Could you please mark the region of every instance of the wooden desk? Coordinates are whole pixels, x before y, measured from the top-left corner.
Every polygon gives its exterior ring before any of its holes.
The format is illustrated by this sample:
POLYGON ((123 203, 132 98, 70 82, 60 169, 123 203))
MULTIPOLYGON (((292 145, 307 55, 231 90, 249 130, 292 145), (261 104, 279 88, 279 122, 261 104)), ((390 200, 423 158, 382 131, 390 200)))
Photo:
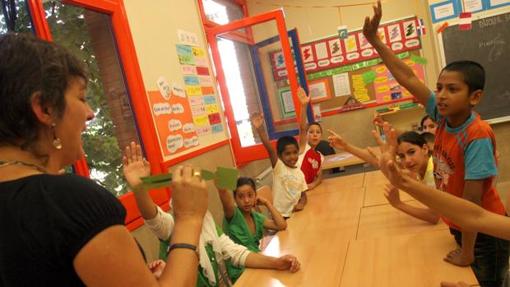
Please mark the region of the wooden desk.
MULTIPOLYGON (((379 171, 373 171, 365 173, 365 177, 364 184, 365 190, 364 207, 389 204, 384 195, 384 192, 386 184, 389 183, 382 173, 379 171)), ((406 193, 401 191, 400 196, 401 200, 404 201, 414 200, 411 196, 406 193)))
POLYGON ((288 221, 288 229, 277 233, 262 253, 273 256, 280 256, 286 254, 292 254, 298 257, 301 263, 301 271, 294 274, 273 270, 247 269, 234 286, 335 286, 339 285, 349 241, 355 239, 359 215, 363 200, 363 187, 349 187, 348 182, 352 180, 347 177, 330 178, 308 194, 308 203, 303 211, 294 213, 288 221), (348 178, 343 182, 343 178, 348 178))
MULTIPOLYGON (((361 211, 358 230, 356 239, 363 239, 412 234, 428 231, 448 229, 448 226, 441 220, 435 225, 413 217, 393 207, 389 204, 375 206, 363 207, 361 211)), ((422 207, 425 205, 413 200, 405 203, 418 207, 422 207)))
MULTIPOLYGON (((367 162, 355 156, 350 153, 344 151, 336 154, 330 155, 325 156, 321 168, 324 169, 330 169, 340 167, 345 167, 359 164, 366 163, 367 162)), ((375 152, 379 152, 379 148, 376 146, 377 147, 373 147, 375 152)))
POLYGON ((456 248, 455 241, 446 229, 402 236, 385 237, 363 240, 351 241, 347 255, 340 286, 345 287, 365 287, 374 286, 381 287, 408 286, 419 287, 440 286, 440 281, 464 281, 470 284, 478 284, 470 267, 458 267, 443 261, 443 257, 450 251, 456 248))
MULTIPOLYGON (((336 287, 367 286, 439 286, 440 280, 477 282, 470 268, 459 268, 441 261, 444 255, 455 248, 455 242, 448 232, 442 224, 432 226, 416 221, 411 217, 401 213, 388 205, 363 208, 367 187, 362 187, 363 183, 369 186, 373 183, 366 180, 367 174, 363 174, 327 179, 308 194, 308 203, 303 211, 294 213, 288 221, 288 229, 277 233, 264 250, 264 254, 272 256, 281 256, 285 254, 292 254, 298 257, 301 263, 301 270, 294 274, 282 271, 255 269, 246 269, 234 286, 251 286, 332 286, 336 287), (369 239, 356 240, 357 237, 369 239), (413 233, 401 236, 404 233, 413 233)), ((375 173, 368 179, 377 180, 375 173)))
POLYGON ((365 161, 347 152, 343 152, 339 153, 325 156, 321 168, 325 170, 340 167, 352 166, 353 165, 365 163, 365 161))
POLYGON ((341 175, 324 179, 322 183, 318 187, 314 189, 309 191, 308 194, 314 194, 328 192, 333 192, 344 189, 359 188, 363 188, 364 184, 365 173, 361 172, 363 173, 359 173, 347 175, 341 175))

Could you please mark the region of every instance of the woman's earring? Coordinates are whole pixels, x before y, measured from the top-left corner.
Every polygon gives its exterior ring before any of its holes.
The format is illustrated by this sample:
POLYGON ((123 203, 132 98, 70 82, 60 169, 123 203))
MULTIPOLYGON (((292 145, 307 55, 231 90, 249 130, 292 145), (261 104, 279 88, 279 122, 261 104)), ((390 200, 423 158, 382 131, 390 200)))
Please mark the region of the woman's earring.
POLYGON ((51 126, 53 133, 53 141, 52 143, 55 149, 60 150, 62 149, 62 144, 61 139, 56 136, 55 130, 56 124, 54 123, 53 122, 51 126))

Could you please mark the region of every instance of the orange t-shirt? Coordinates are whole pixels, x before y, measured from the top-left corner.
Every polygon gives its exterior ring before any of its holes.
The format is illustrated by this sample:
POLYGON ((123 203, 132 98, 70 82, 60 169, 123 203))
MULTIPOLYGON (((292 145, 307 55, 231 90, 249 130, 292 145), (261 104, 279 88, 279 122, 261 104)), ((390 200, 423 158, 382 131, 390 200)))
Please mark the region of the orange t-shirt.
MULTIPOLYGON (((483 180, 483 191, 481 205, 484 209, 501 215, 505 215, 505 208, 496 190, 493 185, 494 181, 494 176, 497 175, 495 136, 489 124, 481 119, 479 115, 473 113, 464 124, 456 128, 452 128, 447 125, 446 119, 441 117, 437 112, 435 102, 435 95, 432 96, 427 107, 427 111, 432 118, 438 123, 438 127, 436 131, 433 155, 434 163, 434 175, 437 188, 459 197, 463 197, 464 189, 464 184, 466 180, 483 180)), ((448 219, 443 217, 443 220, 450 226, 460 230, 460 228, 448 219)))

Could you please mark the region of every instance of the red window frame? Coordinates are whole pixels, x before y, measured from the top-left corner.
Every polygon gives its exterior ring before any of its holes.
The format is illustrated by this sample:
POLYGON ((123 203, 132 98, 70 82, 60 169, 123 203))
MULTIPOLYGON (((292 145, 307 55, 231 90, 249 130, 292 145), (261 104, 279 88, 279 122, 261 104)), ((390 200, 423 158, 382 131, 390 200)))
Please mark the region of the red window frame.
MULTIPOLYGON (((94 11, 109 15, 111 17, 112 29, 116 43, 119 57, 125 77, 125 81, 130 97, 134 114, 138 127, 139 134, 144 146, 146 156, 151 164, 151 173, 158 173, 164 172, 167 170, 162 164, 163 159, 161 155, 155 128, 153 124, 150 108, 140 69, 123 2, 122 0, 64 0, 63 3, 81 7, 94 11)), ((27 0, 35 31, 38 37, 52 42, 51 32, 46 21, 43 4, 41 0, 27 0)), ((138 209, 132 192, 128 192, 118 198, 126 208, 127 214, 125 223, 129 230, 133 230, 144 224, 138 209)), ((150 191, 151 195, 156 204, 167 210, 170 196, 170 191, 167 189, 159 189, 150 191)), ((74 164, 75 172, 81 176, 90 177, 89 169, 85 159, 81 159, 74 164)))
POLYGON ((234 21, 224 25, 218 25, 206 29, 206 33, 209 44, 211 48, 212 57, 216 68, 216 75, 225 109, 225 114, 227 118, 231 137, 230 141, 237 166, 243 165, 252 161, 267 158, 267 153, 262 144, 259 144, 247 147, 242 147, 240 141, 232 106, 230 100, 230 98, 226 83, 226 79, 222 69, 221 59, 217 45, 216 36, 220 34, 237 30, 248 27, 255 24, 271 21, 275 21, 280 38, 285 62, 287 68, 290 90, 291 88, 294 103, 296 110, 296 118, 300 118, 301 112, 301 107, 297 95, 298 84, 295 70, 285 23, 284 15, 281 9, 272 11, 234 21))

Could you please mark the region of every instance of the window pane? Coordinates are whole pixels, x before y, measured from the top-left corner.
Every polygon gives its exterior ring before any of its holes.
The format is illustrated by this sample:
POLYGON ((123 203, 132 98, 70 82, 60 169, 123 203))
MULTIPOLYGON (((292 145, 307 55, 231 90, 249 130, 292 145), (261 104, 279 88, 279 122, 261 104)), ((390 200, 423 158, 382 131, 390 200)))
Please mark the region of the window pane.
MULTIPOLYGON (((282 50, 281 44, 278 37, 276 42, 262 46, 252 44, 243 37, 244 33, 239 33, 240 29, 217 35, 218 52, 221 59, 222 69, 227 80, 225 83, 233 110, 234 117, 240 141, 242 147, 252 146, 261 142, 257 134, 253 129, 249 117, 255 112, 260 112, 265 115, 267 131, 271 128, 270 138, 275 139, 278 132, 292 132, 297 129, 293 104, 288 79, 286 75, 276 78, 273 72, 272 62, 274 54, 282 50), (265 110, 262 104, 262 96, 266 101, 265 110)), ((279 35, 277 29, 275 20, 262 23, 258 23, 242 30, 252 30, 255 42, 258 43, 279 35)))
POLYGON ((95 117, 89 124, 83 136, 84 148, 92 178, 104 186, 114 194, 119 195, 126 192, 126 184, 123 179, 122 170, 122 150, 131 141, 139 142, 134 116, 130 106, 129 96, 125 85, 121 66, 119 62, 115 43, 111 29, 111 21, 109 16, 79 7, 63 4, 59 1, 49 1, 44 3, 47 20, 51 30, 54 41, 66 47, 79 58, 85 62, 89 71, 89 78, 87 95, 88 101, 94 111, 95 117))
MULTIPOLYGON (((25 0, 15 1, 15 11, 16 11, 14 19, 14 32, 27 32, 32 33, 32 26, 30 14, 29 15, 27 4, 25 0)), ((0 5, 0 34, 4 34, 8 32, 8 19, 11 19, 12 15, 11 11, 7 8, 7 11, 4 10, 2 5, 0 5)), ((6 6, 9 7, 8 2, 6 6)))
POLYGON ((240 19, 244 17, 244 14, 240 5, 235 3, 231 0, 202 0, 203 5, 205 14, 207 19, 211 21, 221 25, 226 24, 232 21, 240 19))

